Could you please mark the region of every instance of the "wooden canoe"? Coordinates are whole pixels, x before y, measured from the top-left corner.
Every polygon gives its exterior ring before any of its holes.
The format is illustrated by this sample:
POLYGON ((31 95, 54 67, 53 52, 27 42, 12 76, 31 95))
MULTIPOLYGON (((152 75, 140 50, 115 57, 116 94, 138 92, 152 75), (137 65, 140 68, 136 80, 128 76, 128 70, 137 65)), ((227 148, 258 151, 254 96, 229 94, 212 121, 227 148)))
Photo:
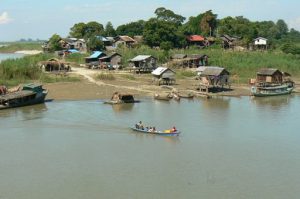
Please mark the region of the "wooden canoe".
POLYGON ((146 130, 139 129, 134 127, 131 127, 132 130, 135 131, 142 133, 153 134, 159 135, 170 136, 178 136, 181 132, 178 130, 174 132, 172 132, 169 130, 159 131, 159 130, 154 132, 150 132, 146 130))

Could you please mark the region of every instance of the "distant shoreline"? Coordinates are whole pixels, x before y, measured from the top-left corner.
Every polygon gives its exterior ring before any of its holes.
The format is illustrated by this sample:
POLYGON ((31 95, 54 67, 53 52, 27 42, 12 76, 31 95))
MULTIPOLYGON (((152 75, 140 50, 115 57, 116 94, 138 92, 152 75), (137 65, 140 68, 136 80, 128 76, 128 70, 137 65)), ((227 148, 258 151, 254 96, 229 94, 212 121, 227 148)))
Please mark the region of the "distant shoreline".
POLYGON ((42 51, 38 50, 19 50, 21 51, 16 51, 13 53, 19 54, 30 55, 34 55, 42 53, 42 51))

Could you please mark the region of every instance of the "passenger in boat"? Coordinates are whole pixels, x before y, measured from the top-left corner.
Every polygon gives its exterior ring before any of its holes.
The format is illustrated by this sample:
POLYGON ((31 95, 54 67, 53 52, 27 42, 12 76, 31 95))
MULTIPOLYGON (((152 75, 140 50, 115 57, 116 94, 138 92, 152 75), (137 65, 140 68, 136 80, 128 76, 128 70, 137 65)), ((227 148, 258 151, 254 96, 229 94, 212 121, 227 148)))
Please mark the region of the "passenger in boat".
POLYGON ((0 95, 5 95, 7 92, 7 87, 3 85, 4 86, 0 86, 0 95))
POLYGON ((156 127, 153 127, 153 132, 157 132, 156 129, 156 127))
POLYGON ((149 127, 148 132, 153 132, 153 128, 151 127, 149 127))
POLYGON ((176 132, 177 130, 175 126, 173 126, 173 129, 172 127, 171 132, 176 132))
POLYGON ((144 130, 143 124, 142 121, 140 121, 134 126, 138 129, 140 129, 144 130))

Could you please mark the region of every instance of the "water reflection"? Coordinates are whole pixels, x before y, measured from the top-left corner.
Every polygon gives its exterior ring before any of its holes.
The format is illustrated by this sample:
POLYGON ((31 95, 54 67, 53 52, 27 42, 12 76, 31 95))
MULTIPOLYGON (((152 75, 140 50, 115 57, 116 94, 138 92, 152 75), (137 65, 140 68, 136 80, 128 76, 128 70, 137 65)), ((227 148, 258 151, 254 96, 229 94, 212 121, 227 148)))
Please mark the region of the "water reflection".
POLYGON ((203 104, 203 108, 210 109, 226 110, 229 109, 230 105, 230 100, 232 100, 228 97, 216 97, 209 99, 205 99, 201 100, 202 104, 203 104))
POLYGON ((180 136, 167 136, 151 134, 135 132, 131 132, 135 134, 136 138, 142 141, 142 140, 146 140, 151 139, 156 140, 158 139, 163 140, 168 143, 175 144, 180 142, 180 136))
POLYGON ((125 104, 116 104, 112 105, 112 108, 114 111, 115 112, 119 113, 117 112, 127 111, 131 111, 133 109, 134 105, 134 103, 129 103, 125 104))
POLYGON ((0 117, 6 117, 17 116, 21 116, 22 119, 25 120, 37 119, 42 117, 42 113, 48 110, 46 104, 43 103, 43 104, 34 105, 30 106, 20 107, 8 109, 2 110, 0 112, 0 117))
POLYGON ((269 108, 273 110, 278 110, 284 107, 287 107, 294 96, 295 95, 283 95, 281 96, 263 97, 253 97, 251 98, 251 102, 255 104, 260 107, 264 107, 269 108))

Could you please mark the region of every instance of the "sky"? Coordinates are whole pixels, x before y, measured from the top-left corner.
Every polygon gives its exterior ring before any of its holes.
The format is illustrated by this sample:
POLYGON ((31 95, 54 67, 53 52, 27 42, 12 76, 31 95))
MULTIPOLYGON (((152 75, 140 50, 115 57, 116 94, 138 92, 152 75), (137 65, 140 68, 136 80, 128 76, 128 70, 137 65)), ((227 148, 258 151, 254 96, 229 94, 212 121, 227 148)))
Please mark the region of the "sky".
POLYGON ((0 0, 0 41, 15 41, 22 38, 27 39, 48 39, 55 33, 63 37, 67 37, 71 27, 76 23, 82 22, 97 21, 105 26, 108 21, 112 22, 115 29, 120 25, 139 20, 141 19, 146 20, 155 16, 154 11, 159 7, 164 7, 173 11, 187 18, 191 16, 196 16, 209 10, 218 15, 218 20, 228 16, 243 16, 252 21, 272 21, 276 22, 278 19, 282 19, 287 23, 289 28, 293 28, 300 31, 300 0, 210 0, 122 0, 53 0, 0 0))

